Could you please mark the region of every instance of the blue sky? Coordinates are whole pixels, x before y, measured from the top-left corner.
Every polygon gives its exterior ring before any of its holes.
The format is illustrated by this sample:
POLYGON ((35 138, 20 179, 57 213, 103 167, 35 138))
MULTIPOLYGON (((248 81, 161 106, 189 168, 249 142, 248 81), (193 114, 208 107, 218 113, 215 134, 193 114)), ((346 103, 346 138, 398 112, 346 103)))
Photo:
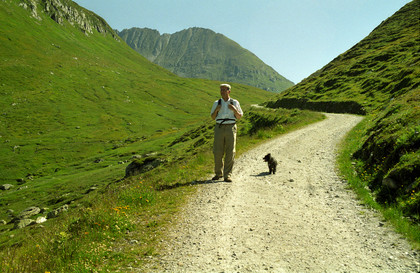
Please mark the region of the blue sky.
POLYGON ((411 0, 74 0, 80 5, 94 12, 104 18, 112 28, 120 30, 136 27, 146 27, 157 30, 161 33, 174 33, 192 27, 201 27, 210 29, 227 37, 253 53, 283 76, 296 83, 318 70, 342 53, 349 49, 370 33, 374 28, 401 8, 411 0))

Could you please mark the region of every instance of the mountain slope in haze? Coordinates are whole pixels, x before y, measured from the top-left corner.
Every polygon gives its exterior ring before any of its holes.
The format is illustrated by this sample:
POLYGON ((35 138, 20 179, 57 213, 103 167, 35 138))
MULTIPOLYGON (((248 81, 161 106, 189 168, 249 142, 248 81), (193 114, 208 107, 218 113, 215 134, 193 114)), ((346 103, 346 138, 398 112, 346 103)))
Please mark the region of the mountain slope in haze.
POLYGON ((274 69, 264 63, 256 56, 233 41, 221 34, 216 33, 211 30, 202 28, 191 28, 172 34, 161 34, 156 30, 145 28, 130 28, 117 33, 132 48, 151 61, 169 70, 182 77, 199 78, 242 83, 273 92, 278 93, 292 86, 293 83, 277 73, 274 69))
POLYGON ((269 107, 301 108, 332 112, 342 112, 362 114, 367 113, 366 126, 358 149, 354 154, 354 159, 359 161, 357 170, 379 201, 385 204, 395 203, 406 213, 418 221, 420 220, 420 94, 420 0, 414 0, 403 7, 392 16, 383 22, 361 41, 318 71, 295 86, 282 93, 274 100, 267 103, 269 107))
MULTIPOLYGON (((3 193, 0 202, 0 220, 13 203, 15 211, 20 211, 30 206, 47 206, 53 208, 78 198, 78 194, 87 191, 91 186, 104 184, 124 174, 125 167, 122 163, 129 161, 134 153, 142 154, 156 151, 165 143, 182 133, 184 129, 208 118, 212 102, 219 98, 219 82, 182 78, 147 60, 124 43, 101 18, 68 0, 7 0, 0 3, 0 184, 12 184, 12 190, 3 193)), ((240 100, 244 108, 251 104, 262 102, 273 95, 269 92, 245 85, 233 84, 232 96, 240 100)))

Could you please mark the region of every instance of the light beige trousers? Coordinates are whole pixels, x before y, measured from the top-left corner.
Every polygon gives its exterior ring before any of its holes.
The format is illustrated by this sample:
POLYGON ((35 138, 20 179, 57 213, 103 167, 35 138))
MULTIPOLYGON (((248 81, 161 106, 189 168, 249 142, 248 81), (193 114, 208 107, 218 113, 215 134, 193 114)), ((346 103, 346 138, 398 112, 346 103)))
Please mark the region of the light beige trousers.
POLYGON ((234 161, 236 150, 236 138, 237 128, 236 124, 229 124, 218 126, 220 125, 216 123, 214 133, 214 140, 213 149, 215 165, 215 174, 220 177, 229 178, 231 177, 234 161))

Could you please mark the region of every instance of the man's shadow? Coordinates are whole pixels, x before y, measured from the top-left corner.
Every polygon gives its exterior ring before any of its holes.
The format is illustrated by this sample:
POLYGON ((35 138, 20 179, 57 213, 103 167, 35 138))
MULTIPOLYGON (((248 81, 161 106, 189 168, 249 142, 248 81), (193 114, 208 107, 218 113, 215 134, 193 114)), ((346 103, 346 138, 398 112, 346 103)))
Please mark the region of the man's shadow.
POLYGON ((183 183, 178 183, 171 185, 160 185, 157 189, 158 191, 162 191, 176 188, 188 186, 192 186, 204 184, 208 184, 225 183, 229 183, 231 182, 226 182, 222 180, 214 180, 208 179, 210 180, 197 180, 189 182, 183 183))
MULTIPOLYGON (((171 185, 162 185, 158 186, 157 190, 160 191, 168 190, 176 188, 188 186, 192 186, 206 184, 226 183, 232 183, 230 182, 226 182, 222 180, 214 180, 208 179, 210 180, 197 180, 189 182, 183 183, 176 182, 178 183, 171 185)), ((252 175, 250 176, 258 177, 267 176, 271 174, 268 172, 261 172, 260 174, 252 175)))

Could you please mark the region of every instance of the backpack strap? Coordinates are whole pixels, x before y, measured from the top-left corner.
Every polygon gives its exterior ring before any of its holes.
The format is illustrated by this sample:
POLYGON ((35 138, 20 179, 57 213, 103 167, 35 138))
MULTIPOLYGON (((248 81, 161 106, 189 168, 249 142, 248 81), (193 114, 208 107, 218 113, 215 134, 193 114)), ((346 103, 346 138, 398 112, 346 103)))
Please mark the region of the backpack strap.
POLYGON ((236 123, 236 120, 237 119, 217 119, 217 121, 221 121, 223 122, 219 123, 219 127, 221 127, 221 124, 222 126, 224 122, 229 121, 235 121, 235 123, 230 124, 228 125, 232 125, 236 123))
MULTIPOLYGON (((235 124, 236 123, 236 118, 234 119, 216 119, 216 121, 221 121, 223 122, 219 123, 219 128, 222 124, 223 125, 224 122, 229 121, 235 121, 235 123, 232 124, 235 124)), ((235 107, 234 101, 231 97, 229 100, 230 104, 234 105, 235 107)), ((222 101, 221 97, 218 101, 218 105, 220 105, 222 101)))

